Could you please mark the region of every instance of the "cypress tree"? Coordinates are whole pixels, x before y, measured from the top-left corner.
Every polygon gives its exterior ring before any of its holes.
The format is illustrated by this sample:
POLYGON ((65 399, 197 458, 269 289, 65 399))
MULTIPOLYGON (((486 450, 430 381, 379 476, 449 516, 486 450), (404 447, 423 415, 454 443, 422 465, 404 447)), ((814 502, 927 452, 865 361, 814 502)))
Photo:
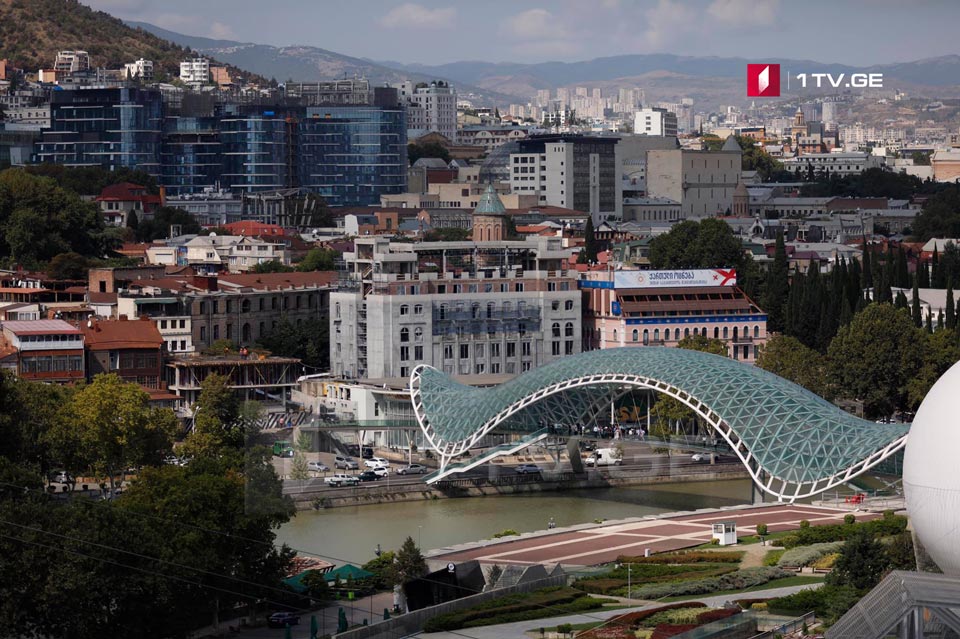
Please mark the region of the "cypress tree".
POLYGON ((946 300, 946 305, 945 322, 946 328, 953 330, 956 326, 956 319, 954 295, 952 285, 949 285, 947 289, 946 300))
POLYGON ((894 306, 899 309, 905 309, 909 310, 910 305, 903 291, 904 290, 899 290, 897 294, 894 302, 894 306))
POLYGON ((926 317, 925 328, 928 334, 933 332, 932 321, 932 313, 928 313, 926 317))
POLYGON ((931 288, 944 288, 943 275, 939 266, 939 253, 935 244, 931 262, 931 288))
POLYGON ((938 312, 937 324, 936 329, 940 330, 944 328, 944 312, 942 308, 938 312))
POLYGON ((921 260, 918 260, 917 268, 917 272, 919 275, 919 284, 920 288, 930 288, 930 273, 927 264, 921 260))
POLYGON ((840 317, 840 326, 844 326, 848 324, 852 319, 853 313, 850 301, 847 297, 844 297, 842 303, 840 317))
POLYGON ((910 280, 905 252, 902 247, 899 247, 896 255, 895 266, 896 286, 899 288, 907 288, 910 284, 910 280))
MULTIPOLYGON (((912 294, 912 318, 914 323, 918 328, 922 326, 922 321, 921 310, 918 287, 917 279, 915 278, 912 294)), ((930 322, 930 316, 928 313, 928 325, 930 322)))
POLYGON ((861 288, 864 289, 871 289, 873 286, 873 277, 870 250, 865 237, 862 244, 863 253, 863 258, 861 288))
POLYGON ((584 246, 582 253, 586 263, 595 263, 597 260, 598 254, 592 215, 587 218, 585 229, 585 239, 584 246))
POLYGON ((773 261, 768 271, 762 305, 768 316, 768 330, 774 332, 783 332, 786 327, 786 306, 790 292, 789 273, 789 266, 786 253, 783 234, 781 230, 777 235, 773 261))

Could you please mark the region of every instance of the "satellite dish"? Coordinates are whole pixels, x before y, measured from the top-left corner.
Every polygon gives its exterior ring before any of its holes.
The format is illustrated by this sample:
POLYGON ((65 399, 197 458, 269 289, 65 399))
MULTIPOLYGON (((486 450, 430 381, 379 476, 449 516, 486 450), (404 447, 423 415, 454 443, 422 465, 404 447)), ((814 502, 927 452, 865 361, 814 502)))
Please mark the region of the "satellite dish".
POLYGON ((90 328, 94 327, 93 326, 93 323, 91 319, 88 319, 87 323, 87 327, 90 328))

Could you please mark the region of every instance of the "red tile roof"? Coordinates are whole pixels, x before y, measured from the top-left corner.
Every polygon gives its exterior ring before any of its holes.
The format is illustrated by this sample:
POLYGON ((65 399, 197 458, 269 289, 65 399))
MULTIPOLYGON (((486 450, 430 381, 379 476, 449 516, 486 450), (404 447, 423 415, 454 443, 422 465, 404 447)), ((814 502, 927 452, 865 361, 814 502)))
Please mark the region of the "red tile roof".
POLYGON ((142 318, 142 320, 95 320, 91 322, 91 327, 84 323, 81 328, 85 338, 85 342, 89 350, 134 349, 159 349, 163 342, 161 335, 154 322, 142 318))
POLYGON ((222 226, 233 234, 237 235, 254 236, 282 236, 286 235, 285 229, 278 225, 262 223, 252 220, 241 220, 241 221, 230 223, 222 226))
POLYGON ((312 272, 270 273, 258 274, 224 274, 219 277, 219 282, 260 290, 276 290, 294 287, 315 286, 322 286, 334 284, 338 278, 337 273, 332 271, 314 271, 312 272))

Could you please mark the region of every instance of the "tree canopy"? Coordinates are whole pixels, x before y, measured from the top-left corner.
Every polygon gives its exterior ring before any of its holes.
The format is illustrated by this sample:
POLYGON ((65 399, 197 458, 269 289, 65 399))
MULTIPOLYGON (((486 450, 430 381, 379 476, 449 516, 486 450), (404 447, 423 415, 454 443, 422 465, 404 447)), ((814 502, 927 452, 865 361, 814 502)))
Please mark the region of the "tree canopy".
POLYGON ((722 220, 713 218, 708 218, 700 221, 686 220, 677 224, 667 233, 655 237, 650 243, 650 262, 653 267, 659 269, 737 268, 741 267, 748 259, 743 250, 740 240, 735 236, 731 227, 722 220))
POLYGON ((181 234, 199 234, 202 230, 201 226, 191 214, 181 209, 173 207, 160 207, 154 211, 152 219, 147 219, 139 221, 135 230, 137 241, 146 242, 168 238, 172 227, 179 224, 181 234))
POLYGON ((445 162, 449 162, 451 158, 448 149, 441 144, 434 142, 426 143, 408 143, 408 156, 409 162, 412 166, 419 158, 437 158, 441 159, 445 162))

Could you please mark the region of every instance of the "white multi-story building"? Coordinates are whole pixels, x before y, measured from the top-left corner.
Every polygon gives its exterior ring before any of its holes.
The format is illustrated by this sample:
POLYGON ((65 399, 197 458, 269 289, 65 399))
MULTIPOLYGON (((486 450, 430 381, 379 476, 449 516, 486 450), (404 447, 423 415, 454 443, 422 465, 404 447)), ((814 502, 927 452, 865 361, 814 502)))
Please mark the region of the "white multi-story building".
POLYGON ((540 204, 564 207, 591 213, 597 222, 620 211, 617 200, 618 184, 616 146, 619 138, 572 135, 545 135, 532 137, 519 141, 519 152, 510 154, 509 166, 511 191, 518 194, 536 195, 540 204))
POLYGON ((457 98, 455 89, 446 81, 433 81, 428 85, 424 83, 415 84, 408 81, 396 85, 401 101, 407 104, 408 130, 421 132, 419 133, 438 132, 453 142, 457 140, 457 98))
POLYGON ((59 74, 67 74, 90 69, 90 58, 88 52, 79 50, 73 51, 58 51, 53 70, 59 74))
POLYGON ((35 125, 41 128, 49 128, 51 125, 51 109, 49 104, 40 106, 26 106, 9 108, 4 110, 5 119, 9 122, 14 122, 26 125, 35 125))
POLYGON ((824 170, 830 172, 830 174, 845 175, 859 174, 871 168, 882 168, 885 164, 885 157, 864 152, 812 153, 788 159, 783 161, 785 169, 793 171, 799 168, 805 171, 809 165, 816 171, 824 170))
POLYGON ((663 108, 645 108, 636 112, 634 120, 634 133, 637 134, 655 136, 676 136, 678 127, 677 117, 674 113, 663 108))
POLYGON ((225 269, 232 273, 244 273, 250 271, 259 264, 277 261, 283 264, 289 264, 289 258, 283 242, 271 242, 255 237, 211 234, 207 236, 183 236, 173 239, 162 245, 152 245, 146 250, 148 263, 167 266, 182 265, 191 265, 197 272, 213 274, 225 269))
POLYGON ((180 80, 188 85, 195 86, 205 85, 210 83, 210 67, 209 60, 202 58, 193 58, 193 59, 180 62, 180 80))
POLYGON ((427 364, 454 375, 515 375, 581 350, 581 300, 575 272, 564 270, 571 251, 562 247, 562 237, 532 237, 522 241, 498 240, 497 226, 504 208, 487 192, 474 214, 474 235, 495 238, 489 241, 394 243, 383 237, 356 238, 354 251, 343 255, 351 283, 330 296, 330 370, 335 377, 370 378, 408 377, 416 365, 427 364))
POLYGON ((127 79, 138 79, 148 83, 154 80, 154 65, 152 61, 141 58, 132 63, 126 63, 124 66, 124 74, 127 79))

